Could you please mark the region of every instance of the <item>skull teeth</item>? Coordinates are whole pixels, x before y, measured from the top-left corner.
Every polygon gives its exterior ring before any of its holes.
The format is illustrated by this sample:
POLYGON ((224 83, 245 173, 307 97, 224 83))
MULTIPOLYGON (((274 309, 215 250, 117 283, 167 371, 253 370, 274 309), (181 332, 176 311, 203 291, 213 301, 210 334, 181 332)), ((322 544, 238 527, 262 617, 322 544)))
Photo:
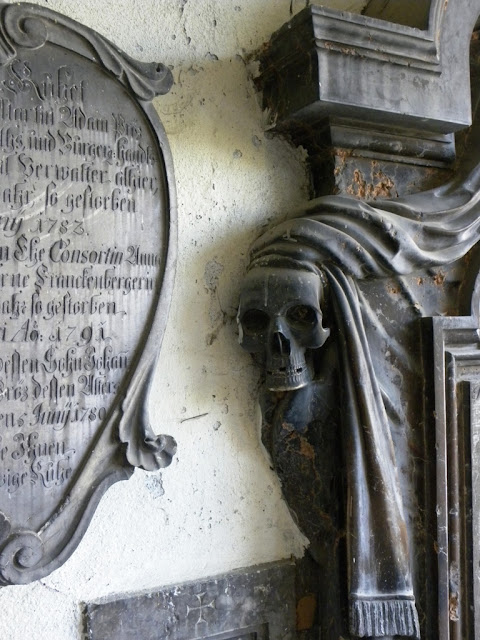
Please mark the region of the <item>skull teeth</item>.
POLYGON ((266 376, 266 386, 271 390, 275 390, 279 391, 286 390, 292 390, 300 388, 308 384, 311 380, 310 373, 305 363, 301 366, 297 365, 292 366, 280 367, 273 369, 267 369, 266 376))
POLYGON ((280 373, 288 375, 296 374, 300 374, 304 371, 304 367, 282 367, 274 371, 270 370, 266 372, 270 375, 276 375, 280 373))

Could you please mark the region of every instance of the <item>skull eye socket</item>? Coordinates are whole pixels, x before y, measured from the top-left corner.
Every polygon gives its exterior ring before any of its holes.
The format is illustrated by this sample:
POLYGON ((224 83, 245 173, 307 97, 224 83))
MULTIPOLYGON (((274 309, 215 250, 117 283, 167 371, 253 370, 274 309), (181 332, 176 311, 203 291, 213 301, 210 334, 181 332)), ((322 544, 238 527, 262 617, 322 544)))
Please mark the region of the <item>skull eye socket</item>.
POLYGON ((290 325, 300 329, 305 329, 314 327, 317 323, 317 315, 315 309, 307 305, 296 305, 289 308, 286 314, 286 317, 290 325))
POLYGON ((250 333, 256 333, 264 331, 269 327, 270 319, 267 313, 261 310, 256 309, 252 309, 245 312, 241 319, 241 324, 245 332, 250 333))

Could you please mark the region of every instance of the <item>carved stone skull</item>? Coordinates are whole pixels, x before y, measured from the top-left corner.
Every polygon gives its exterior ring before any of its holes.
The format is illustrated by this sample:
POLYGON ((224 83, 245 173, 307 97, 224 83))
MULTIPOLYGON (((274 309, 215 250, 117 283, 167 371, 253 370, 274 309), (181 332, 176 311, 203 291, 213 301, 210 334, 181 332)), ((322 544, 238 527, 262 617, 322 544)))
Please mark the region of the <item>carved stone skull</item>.
POLYGON ((308 349, 316 349, 323 346, 331 331, 322 327, 322 312, 319 304, 324 294, 321 279, 317 274, 300 270, 284 268, 256 267, 247 274, 242 289, 237 319, 239 327, 239 342, 246 351, 264 356, 266 371, 266 387, 271 390, 294 390, 307 385, 311 380, 311 371, 307 364, 306 353, 308 349))

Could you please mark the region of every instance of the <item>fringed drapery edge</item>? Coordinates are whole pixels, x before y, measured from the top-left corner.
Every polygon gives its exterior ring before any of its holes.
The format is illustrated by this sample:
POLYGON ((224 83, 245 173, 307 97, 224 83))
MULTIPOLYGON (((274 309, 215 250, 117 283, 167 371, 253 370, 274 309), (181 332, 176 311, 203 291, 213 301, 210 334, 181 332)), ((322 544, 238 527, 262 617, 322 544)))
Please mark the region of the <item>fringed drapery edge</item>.
POLYGON ((355 637, 363 637, 402 636, 416 638, 420 638, 419 622, 414 599, 410 598, 372 599, 356 599, 352 598, 350 602, 350 633, 355 637))

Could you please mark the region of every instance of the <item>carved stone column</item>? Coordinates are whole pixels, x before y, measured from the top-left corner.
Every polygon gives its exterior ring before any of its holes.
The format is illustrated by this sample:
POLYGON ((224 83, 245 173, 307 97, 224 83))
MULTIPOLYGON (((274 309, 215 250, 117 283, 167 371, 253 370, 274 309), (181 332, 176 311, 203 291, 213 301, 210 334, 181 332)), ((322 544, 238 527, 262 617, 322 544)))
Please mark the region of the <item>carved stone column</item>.
POLYGON ((259 57, 261 68, 258 84, 263 93, 263 105, 269 112, 272 130, 289 135, 295 144, 304 146, 308 150, 316 196, 337 191, 363 198, 392 197, 426 189, 448 179, 455 154, 454 133, 471 123, 468 45, 478 13, 476 0, 463 0, 452 9, 447 3, 434 0, 429 4, 428 26, 424 29, 422 15, 418 19, 420 28, 373 17, 343 13, 324 7, 313 6, 306 9, 275 33, 259 57))

